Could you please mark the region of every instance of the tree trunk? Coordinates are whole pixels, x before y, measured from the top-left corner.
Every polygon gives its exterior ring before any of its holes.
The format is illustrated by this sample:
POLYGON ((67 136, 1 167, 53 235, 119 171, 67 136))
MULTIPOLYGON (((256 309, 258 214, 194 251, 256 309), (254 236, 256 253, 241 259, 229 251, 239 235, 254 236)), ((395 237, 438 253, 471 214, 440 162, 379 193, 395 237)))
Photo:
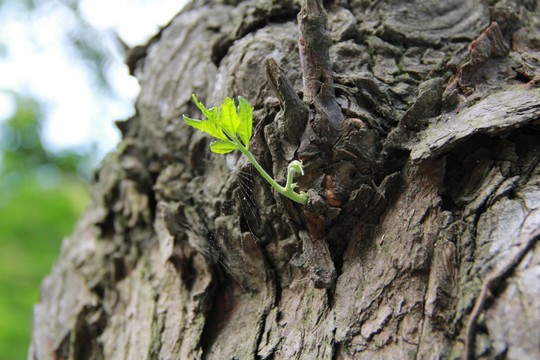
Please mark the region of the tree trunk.
POLYGON ((128 62, 141 85, 135 116, 119 125, 124 137, 117 150, 106 158, 92 188, 92 202, 71 237, 65 240, 59 260, 42 285, 42 298, 35 311, 30 359, 540 359, 540 255, 536 242, 540 233, 540 20, 535 1, 360 1, 301 1, 194 1, 128 62), (255 106, 252 152, 266 170, 283 183, 288 162, 303 159, 306 175, 298 178, 300 188, 310 195, 305 207, 277 194, 238 151, 223 156, 209 152, 209 137, 187 126, 180 116, 202 117, 191 99, 192 92, 209 107, 221 104, 226 96, 243 96, 255 106))

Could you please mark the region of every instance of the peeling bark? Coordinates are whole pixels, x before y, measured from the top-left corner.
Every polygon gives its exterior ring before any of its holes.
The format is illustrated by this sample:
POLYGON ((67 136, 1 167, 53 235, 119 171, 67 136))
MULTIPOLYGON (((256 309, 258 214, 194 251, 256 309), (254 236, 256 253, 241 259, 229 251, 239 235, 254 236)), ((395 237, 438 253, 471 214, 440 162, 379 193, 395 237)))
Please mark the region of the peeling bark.
POLYGON ((92 202, 70 238, 65 240, 59 260, 42 284, 40 303, 36 305, 29 359, 489 359, 535 359, 540 357, 540 254, 537 241, 540 222, 540 94, 539 90, 540 18, 534 2, 422 1, 273 1, 251 0, 241 1, 194 1, 141 50, 129 66, 142 84, 135 117, 119 124, 124 140, 105 160, 92 187, 92 202), (240 154, 217 155, 208 151, 209 138, 185 125, 180 115, 198 116, 192 93, 211 106, 241 94, 255 106, 252 150, 261 165, 282 182, 290 159, 304 160, 306 176, 299 178, 299 188, 309 193, 308 205, 300 206, 274 192, 240 154), (313 14, 316 33, 306 29, 313 14))

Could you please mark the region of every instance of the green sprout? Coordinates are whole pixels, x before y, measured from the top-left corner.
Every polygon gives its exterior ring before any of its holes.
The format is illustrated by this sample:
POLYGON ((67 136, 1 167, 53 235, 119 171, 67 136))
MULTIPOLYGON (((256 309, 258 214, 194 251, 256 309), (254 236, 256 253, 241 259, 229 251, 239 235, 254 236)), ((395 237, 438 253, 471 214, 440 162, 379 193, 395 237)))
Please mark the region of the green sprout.
POLYGON ((227 97, 222 105, 218 109, 215 107, 208 109, 192 95, 194 102, 206 118, 201 120, 193 119, 183 116, 185 122, 189 125, 201 131, 205 132, 218 140, 210 144, 211 151, 221 154, 225 154, 235 150, 239 150, 244 154, 267 181, 279 192, 292 200, 302 204, 307 203, 307 194, 303 192, 297 194, 294 190, 298 185, 292 181, 295 173, 304 174, 302 162, 297 160, 292 161, 288 166, 288 170, 287 179, 285 187, 278 184, 259 164, 249 150, 249 144, 252 134, 252 123, 253 107, 244 97, 238 96, 239 104, 237 109, 233 100, 227 97))

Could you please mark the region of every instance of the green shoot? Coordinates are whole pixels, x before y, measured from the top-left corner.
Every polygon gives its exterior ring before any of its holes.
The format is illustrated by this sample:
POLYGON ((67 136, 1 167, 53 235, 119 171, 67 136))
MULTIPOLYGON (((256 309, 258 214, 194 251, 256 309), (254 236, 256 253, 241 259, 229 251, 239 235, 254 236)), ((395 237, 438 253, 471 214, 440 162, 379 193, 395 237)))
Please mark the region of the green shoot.
POLYGON ((201 120, 193 119, 183 116, 185 122, 189 125, 212 136, 218 140, 210 144, 211 151, 221 154, 225 154, 235 150, 239 150, 244 154, 267 181, 279 192, 292 200, 302 204, 307 203, 307 194, 303 192, 297 194, 294 190, 298 185, 292 181, 295 173, 304 174, 302 162, 295 160, 290 163, 288 167, 287 181, 285 187, 278 184, 259 164, 249 150, 249 144, 252 134, 252 123, 253 107, 244 97, 238 96, 239 103, 237 109, 233 100, 227 97, 219 109, 215 108, 208 109, 192 95, 194 102, 206 118, 201 120))

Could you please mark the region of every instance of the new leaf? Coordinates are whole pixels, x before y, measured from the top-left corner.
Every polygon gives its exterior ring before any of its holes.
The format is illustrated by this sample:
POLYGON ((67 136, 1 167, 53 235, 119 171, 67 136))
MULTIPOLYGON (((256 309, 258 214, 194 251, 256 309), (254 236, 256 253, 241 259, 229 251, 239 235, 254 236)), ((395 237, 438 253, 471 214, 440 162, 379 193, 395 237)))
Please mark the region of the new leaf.
POLYGON ((197 106, 207 118, 202 120, 193 119, 183 116, 184 119, 187 124, 201 131, 205 132, 214 137, 223 140, 227 140, 227 138, 223 132, 221 127, 218 122, 218 112, 217 108, 212 108, 209 110, 201 103, 197 99, 193 93, 192 97, 194 101, 197 106))
POLYGON ((238 127, 237 132, 246 148, 249 149, 249 142, 252 135, 252 120, 253 108, 247 100, 239 95, 238 100, 239 98, 238 114, 239 112, 240 123, 238 127))
POLYGON ((240 123, 240 119, 238 116, 235 105, 233 100, 227 97, 224 102, 220 107, 218 115, 218 124, 222 127, 226 134, 232 138, 236 138, 236 131, 240 123))
POLYGON ((197 107, 200 109, 204 116, 206 116, 211 123, 217 124, 218 113, 218 109, 214 107, 208 110, 202 103, 198 101, 194 94, 192 94, 192 98, 194 101, 197 107))
POLYGON ((216 152, 214 153, 224 154, 228 153, 234 150, 238 150, 238 146, 235 144, 228 141, 217 141, 212 143, 211 142, 210 147, 211 151, 216 152))
POLYGON ((227 140, 227 138, 221 129, 215 124, 208 120, 200 120, 188 118, 183 115, 184 120, 187 124, 216 138, 224 140, 227 140))

